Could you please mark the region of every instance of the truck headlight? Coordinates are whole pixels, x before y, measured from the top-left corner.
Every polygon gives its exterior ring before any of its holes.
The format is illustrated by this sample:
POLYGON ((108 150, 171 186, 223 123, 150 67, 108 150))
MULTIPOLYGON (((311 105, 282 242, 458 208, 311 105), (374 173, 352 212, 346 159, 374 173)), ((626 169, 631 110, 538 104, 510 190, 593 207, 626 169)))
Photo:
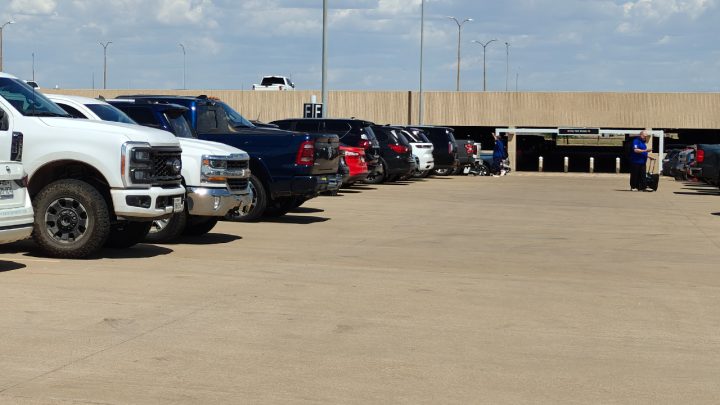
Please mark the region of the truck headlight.
POLYGON ((201 175, 202 180, 209 183, 225 184, 227 177, 227 160, 217 156, 202 156, 201 175))
POLYGON ((152 150, 150 144, 139 142, 127 142, 123 144, 121 152, 121 174, 124 185, 127 187, 135 186, 136 187, 150 187, 154 179, 154 170, 152 158, 152 150))

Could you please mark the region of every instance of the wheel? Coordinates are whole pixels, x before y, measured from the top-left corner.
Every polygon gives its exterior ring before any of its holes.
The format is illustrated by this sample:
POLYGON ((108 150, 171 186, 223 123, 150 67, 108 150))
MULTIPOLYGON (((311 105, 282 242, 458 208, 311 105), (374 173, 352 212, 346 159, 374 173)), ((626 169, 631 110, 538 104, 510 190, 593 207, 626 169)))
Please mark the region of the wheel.
POLYGON ((249 186, 253 194, 252 201, 249 208, 244 212, 240 212, 236 209, 227 214, 226 218, 230 220, 245 222, 250 222, 257 221, 264 213, 268 204, 268 198, 264 187, 261 181, 255 175, 251 175, 249 181, 249 186))
POLYGON ((186 226, 188 214, 185 211, 183 212, 176 213, 169 217, 164 219, 160 219, 152 221, 150 230, 145 239, 148 243, 162 243, 171 241, 181 235, 186 226))
POLYGON ((111 229, 108 207, 103 196, 91 185, 83 181, 72 179, 65 179, 51 183, 40 191, 32 202, 35 212, 33 238, 46 255, 62 258, 84 258, 96 252, 105 244, 111 229))
POLYGON ((297 197, 282 197, 274 200, 268 205, 264 212, 264 216, 269 217, 278 217, 282 216, 286 214, 291 210, 297 207, 297 197))
POLYGON ((383 183, 386 179, 386 167, 385 162, 381 160, 376 172, 368 175, 364 182, 370 184, 379 184, 383 183))
POLYGON ((450 174, 453 169, 434 169, 433 172, 436 175, 442 176, 446 176, 450 175, 450 174))
POLYGON ((121 249, 130 247, 143 241, 150 230, 153 222, 122 221, 122 222, 112 225, 110 232, 105 244, 105 247, 121 249))
POLYGON ((209 232, 214 228, 218 221, 218 217, 200 216, 194 216, 190 215, 188 218, 187 223, 183 232, 184 235, 193 236, 198 236, 203 235, 209 232))

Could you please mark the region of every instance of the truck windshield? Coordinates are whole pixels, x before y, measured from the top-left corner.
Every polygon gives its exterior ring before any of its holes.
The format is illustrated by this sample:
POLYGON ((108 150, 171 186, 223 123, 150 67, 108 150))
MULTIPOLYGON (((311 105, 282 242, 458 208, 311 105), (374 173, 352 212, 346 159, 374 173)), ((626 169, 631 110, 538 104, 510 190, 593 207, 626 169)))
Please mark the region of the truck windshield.
POLYGON ((0 78, 0 95, 12 105, 17 110, 25 116, 65 117, 70 117, 63 109, 48 99, 41 93, 37 91, 21 80, 9 78, 0 78))
POLYGON ((187 121, 182 112, 176 113, 171 113, 167 112, 164 114, 172 128, 172 132, 178 137, 183 138, 195 138, 195 137, 187 121))
POLYGON ((85 104, 89 109, 95 113, 98 117, 104 121, 118 122, 121 123, 134 124, 138 124, 123 112, 115 107, 111 105, 105 104, 85 104))
POLYGON ((218 105, 222 106, 227 115, 228 120, 232 126, 237 127, 247 127, 252 128, 256 126, 253 124, 238 113, 229 106, 223 102, 219 102, 218 105))

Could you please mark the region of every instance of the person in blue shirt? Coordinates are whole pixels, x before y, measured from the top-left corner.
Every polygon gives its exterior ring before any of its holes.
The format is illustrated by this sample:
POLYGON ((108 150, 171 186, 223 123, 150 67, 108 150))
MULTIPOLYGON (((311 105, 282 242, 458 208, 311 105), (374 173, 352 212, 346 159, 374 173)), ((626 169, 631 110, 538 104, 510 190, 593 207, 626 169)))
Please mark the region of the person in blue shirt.
POLYGON ((630 155, 630 186, 632 191, 641 191, 646 189, 646 164, 650 150, 646 143, 648 136, 647 132, 644 130, 640 132, 639 136, 633 139, 632 144, 632 149, 630 155))
POLYGON ((502 161, 506 158, 506 153, 504 144, 502 139, 500 136, 496 136, 494 149, 493 150, 493 165, 492 169, 494 173, 501 174, 501 165, 502 161))

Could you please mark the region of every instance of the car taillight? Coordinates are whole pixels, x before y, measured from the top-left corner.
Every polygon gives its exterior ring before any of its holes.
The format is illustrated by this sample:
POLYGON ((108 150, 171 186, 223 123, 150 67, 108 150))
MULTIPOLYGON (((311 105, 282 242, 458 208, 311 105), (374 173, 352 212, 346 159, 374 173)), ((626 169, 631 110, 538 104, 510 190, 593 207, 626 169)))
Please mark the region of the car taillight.
POLYGON ((703 163, 704 159, 704 150, 698 148, 696 156, 696 161, 699 163, 703 163))
POLYGON ((453 146, 454 146, 452 142, 448 142, 448 152, 449 154, 453 154, 453 146))
POLYGON ((313 141, 303 141, 300 146, 297 153, 296 162, 297 165, 312 166, 314 163, 314 157, 315 149, 313 141))
POLYGON ((464 144, 465 148, 468 155, 473 155, 474 153, 474 145, 470 144, 464 144))
POLYGON ((370 149, 371 145, 370 141, 368 140, 361 140, 358 146, 364 149, 370 149))
POLYGON ((389 145, 390 149, 399 154, 407 153, 408 152, 408 148, 406 146, 395 144, 391 144, 389 145))

